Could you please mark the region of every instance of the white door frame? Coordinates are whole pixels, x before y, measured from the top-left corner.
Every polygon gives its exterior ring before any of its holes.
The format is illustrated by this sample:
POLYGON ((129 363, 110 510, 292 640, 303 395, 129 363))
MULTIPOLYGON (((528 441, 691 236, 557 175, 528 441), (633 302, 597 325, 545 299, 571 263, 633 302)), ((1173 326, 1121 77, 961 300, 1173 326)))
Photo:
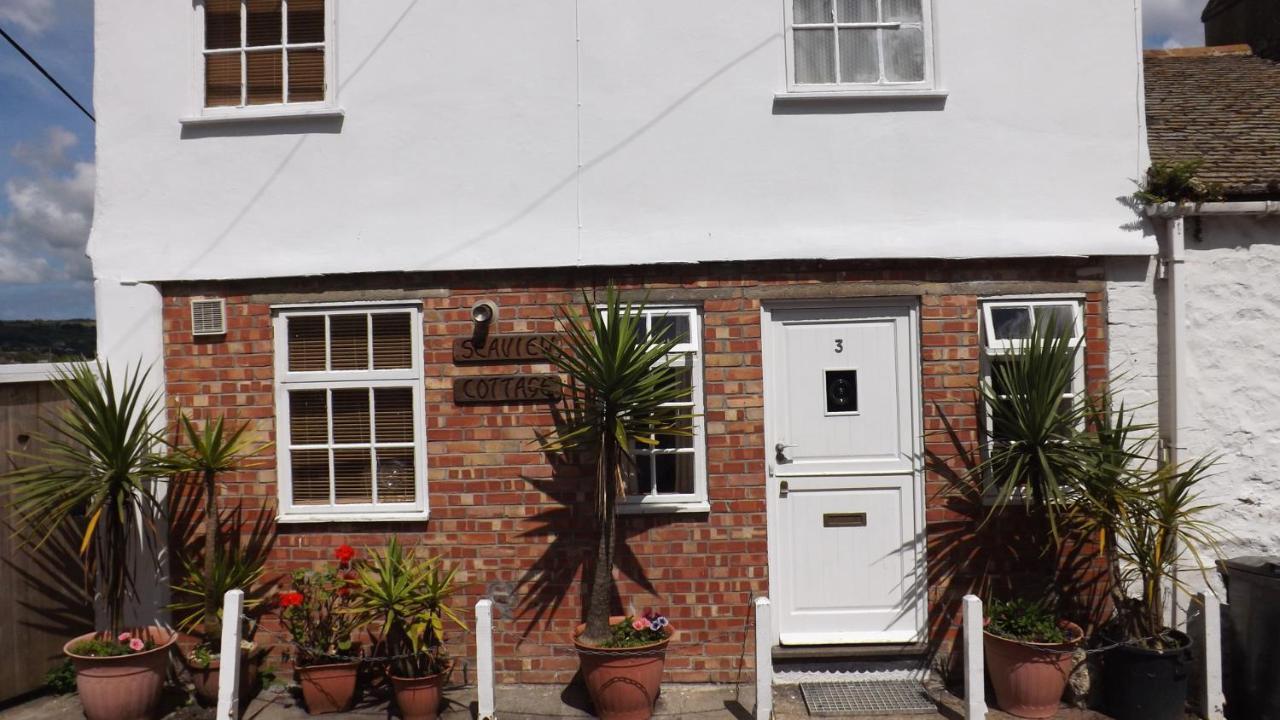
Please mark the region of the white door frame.
MULTIPOLYGON (((777 422, 771 418, 770 398, 779 398, 779 379, 771 368, 772 343, 778 340, 773 333, 772 310, 852 308, 864 309, 878 307, 908 310, 911 364, 911 425, 914 429, 913 460, 914 513, 917 562, 922 581, 915 609, 918 618, 919 632, 912 641, 923 640, 928 630, 928 581, 926 545, 922 375, 922 362, 920 332, 920 298, 915 296, 806 300, 768 301, 761 304, 761 339, 764 398, 764 454, 766 473, 766 529, 769 567, 768 574, 770 596, 783 590, 774 586, 781 551, 777 520, 780 480, 773 475, 774 457, 771 451, 777 441, 777 422)), ((780 611, 770 614, 772 638, 780 638, 780 611)), ((900 637, 865 642, 904 642, 900 637)))

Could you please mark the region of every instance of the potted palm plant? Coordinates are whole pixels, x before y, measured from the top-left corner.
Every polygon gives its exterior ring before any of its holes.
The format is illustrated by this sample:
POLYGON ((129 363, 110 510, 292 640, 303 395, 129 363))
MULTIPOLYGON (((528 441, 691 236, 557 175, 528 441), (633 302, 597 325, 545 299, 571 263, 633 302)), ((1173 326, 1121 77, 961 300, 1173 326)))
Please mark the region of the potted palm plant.
POLYGON ((352 587, 357 576, 351 565, 356 553, 354 549, 344 543, 335 550, 337 564, 318 569, 298 570, 291 575, 293 590, 279 594, 280 617, 294 644, 294 663, 307 711, 312 714, 337 712, 346 709, 355 700, 360 663, 359 650, 352 636, 363 627, 356 614, 351 611, 352 587))
MULTIPOLYGON (((220 417, 207 421, 201 429, 183 412, 179 417, 179 440, 164 463, 180 482, 186 480, 196 487, 203 510, 203 541, 198 550, 200 561, 183 556, 181 581, 172 588, 177 599, 170 607, 178 617, 178 629, 191 635, 179 639, 182 657, 198 699, 206 703, 216 702, 220 664, 219 652, 222 631, 221 600, 227 591, 238 588, 246 591, 245 608, 251 611, 261 605, 263 597, 252 589, 261 583, 266 558, 263 543, 252 543, 248 551, 223 536, 223 519, 218 502, 218 476, 241 468, 246 459, 263 448, 251 446, 245 437, 247 422, 231 431, 220 417)), ((256 662, 242 663, 242 688, 250 688, 255 678, 256 662)), ((239 539, 239 514, 235 512, 231 532, 239 539)), ((255 651, 253 643, 247 640, 242 643, 242 653, 255 651)), ((185 487, 174 488, 175 497, 181 496, 185 487)))
POLYGON ((559 340, 547 347, 548 360, 569 379, 567 391, 573 412, 540 442, 545 452, 584 454, 594 466, 595 522, 595 551, 588 592, 585 622, 572 639, 579 655, 582 675, 598 714, 603 718, 648 719, 658 694, 667 645, 673 632, 665 617, 657 630, 646 633, 632 632, 639 619, 610 615, 610 605, 617 592, 613 572, 617 541, 616 510, 635 468, 634 447, 638 444, 657 445, 656 436, 691 434, 691 416, 677 404, 686 401, 690 393, 670 353, 684 338, 665 337, 648 329, 642 317, 644 305, 624 302, 615 288, 609 286, 602 308, 584 298, 585 318, 564 307, 561 311, 559 340))
POLYGON ((163 471, 156 452, 162 441, 155 428, 159 397, 146 392, 147 373, 136 367, 117 384, 108 365, 99 362, 95 365, 73 365, 60 368, 54 383, 71 407, 39 435, 44 449, 39 455, 18 455, 30 464, 4 475, 20 527, 33 531, 37 544, 45 543, 60 527, 73 523, 80 537, 79 554, 107 629, 73 639, 63 648, 74 664, 81 703, 88 720, 140 720, 151 717, 157 709, 166 674, 168 654, 176 636, 159 627, 125 628, 125 607, 138 600, 133 568, 146 559, 154 559, 154 523, 160 512, 152 484, 163 471))
POLYGON ((1017 599, 1006 601, 991 599, 987 604, 987 622, 984 632, 984 649, 999 707, 1008 713, 1024 718, 1051 718, 1057 714, 1062 696, 1073 668, 1074 651, 1083 638, 1083 631, 1078 625, 1058 617, 1046 600, 1017 599))
POLYGON ((393 687, 396 704, 403 720, 435 720, 442 700, 442 687, 453 667, 443 642, 446 619, 464 630, 467 626, 447 602, 455 590, 455 569, 445 569, 439 557, 418 558, 414 549, 403 547, 393 536, 383 554, 372 550, 366 559, 355 566, 356 577, 353 582, 350 611, 371 630, 373 654, 387 658, 386 670, 393 687))

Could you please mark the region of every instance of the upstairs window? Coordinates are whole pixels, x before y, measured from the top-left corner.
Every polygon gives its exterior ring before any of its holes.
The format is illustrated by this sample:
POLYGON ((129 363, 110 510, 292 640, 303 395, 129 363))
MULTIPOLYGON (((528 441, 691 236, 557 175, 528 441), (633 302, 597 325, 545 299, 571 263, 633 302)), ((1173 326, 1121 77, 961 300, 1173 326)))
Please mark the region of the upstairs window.
POLYGON ((358 306, 335 308, 292 308, 279 311, 275 319, 276 360, 277 470, 282 520, 371 520, 425 517, 426 502, 421 309, 414 306, 358 306))
POLYGON ((328 98, 326 64, 328 56, 327 0, 204 0, 202 8, 203 107, 208 108, 228 108, 269 105, 296 105, 324 103, 328 98))
POLYGON ((851 92, 932 89, 934 73, 932 55, 931 0, 784 0, 786 4, 789 87, 792 91, 834 90, 851 92))

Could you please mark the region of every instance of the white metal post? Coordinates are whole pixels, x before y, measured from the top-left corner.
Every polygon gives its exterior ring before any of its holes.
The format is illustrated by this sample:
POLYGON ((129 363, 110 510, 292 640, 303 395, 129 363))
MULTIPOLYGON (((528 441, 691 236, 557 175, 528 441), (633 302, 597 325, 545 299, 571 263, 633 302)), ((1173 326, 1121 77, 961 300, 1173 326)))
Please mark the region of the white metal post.
POLYGON ((772 649, 771 602, 766 596, 754 599, 755 632, 756 693, 754 715, 755 720, 771 720, 773 714, 772 695, 773 674, 772 657, 772 649))
POLYGON ((963 633, 964 655, 965 711, 966 720, 984 720, 988 710, 985 700, 985 688, 983 642, 983 603, 977 596, 970 594, 963 597, 963 633))
POLYGON ((216 720, 236 720, 239 713, 239 688, 241 657, 240 649, 242 626, 241 619, 243 607, 244 593, 239 589, 232 589, 224 594, 222 635, 219 661, 220 665, 218 681, 218 700, 216 712, 216 720))
POLYGON ((495 719, 495 678, 492 613, 493 603, 491 599, 485 598, 478 601, 475 606, 476 622, 477 672, 478 694, 478 720, 491 720, 495 719))
POLYGON ((1202 679, 1200 705, 1205 720, 1222 720, 1226 717, 1224 713, 1225 699, 1223 692, 1223 681, 1221 619, 1220 601, 1211 591, 1197 594, 1203 613, 1203 635, 1200 639, 1203 650, 1203 661, 1204 675, 1202 679))

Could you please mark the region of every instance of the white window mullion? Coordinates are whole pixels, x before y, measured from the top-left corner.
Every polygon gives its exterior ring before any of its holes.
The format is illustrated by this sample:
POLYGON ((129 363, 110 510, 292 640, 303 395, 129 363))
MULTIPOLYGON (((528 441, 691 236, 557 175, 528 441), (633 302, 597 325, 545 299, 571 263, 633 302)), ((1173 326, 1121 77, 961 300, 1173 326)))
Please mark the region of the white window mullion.
POLYGON ((245 49, 247 46, 247 26, 248 22, 247 7, 247 0, 242 0, 240 4, 240 82, 240 107, 247 106, 247 53, 245 49))
MULTIPOLYGON (((378 444, 376 430, 376 418, 377 414, 376 401, 376 393, 371 386, 368 391, 369 399, 368 403, 369 407, 371 455, 371 495, 373 504, 377 506, 379 502, 378 497, 378 444)), ((372 346, 372 326, 370 326, 370 343, 372 346)), ((372 364, 372 349, 370 349, 370 361, 372 364)))
POLYGON ((280 12, 282 25, 281 36, 282 88, 282 97, 281 101, 285 103, 289 102, 289 73, 288 71, 289 53, 287 49, 288 39, 288 0, 282 0, 280 12))
POLYGON ((330 507, 336 506, 336 471, 333 424, 333 404, 332 389, 325 389, 326 405, 327 441, 328 445, 329 467, 330 507))

